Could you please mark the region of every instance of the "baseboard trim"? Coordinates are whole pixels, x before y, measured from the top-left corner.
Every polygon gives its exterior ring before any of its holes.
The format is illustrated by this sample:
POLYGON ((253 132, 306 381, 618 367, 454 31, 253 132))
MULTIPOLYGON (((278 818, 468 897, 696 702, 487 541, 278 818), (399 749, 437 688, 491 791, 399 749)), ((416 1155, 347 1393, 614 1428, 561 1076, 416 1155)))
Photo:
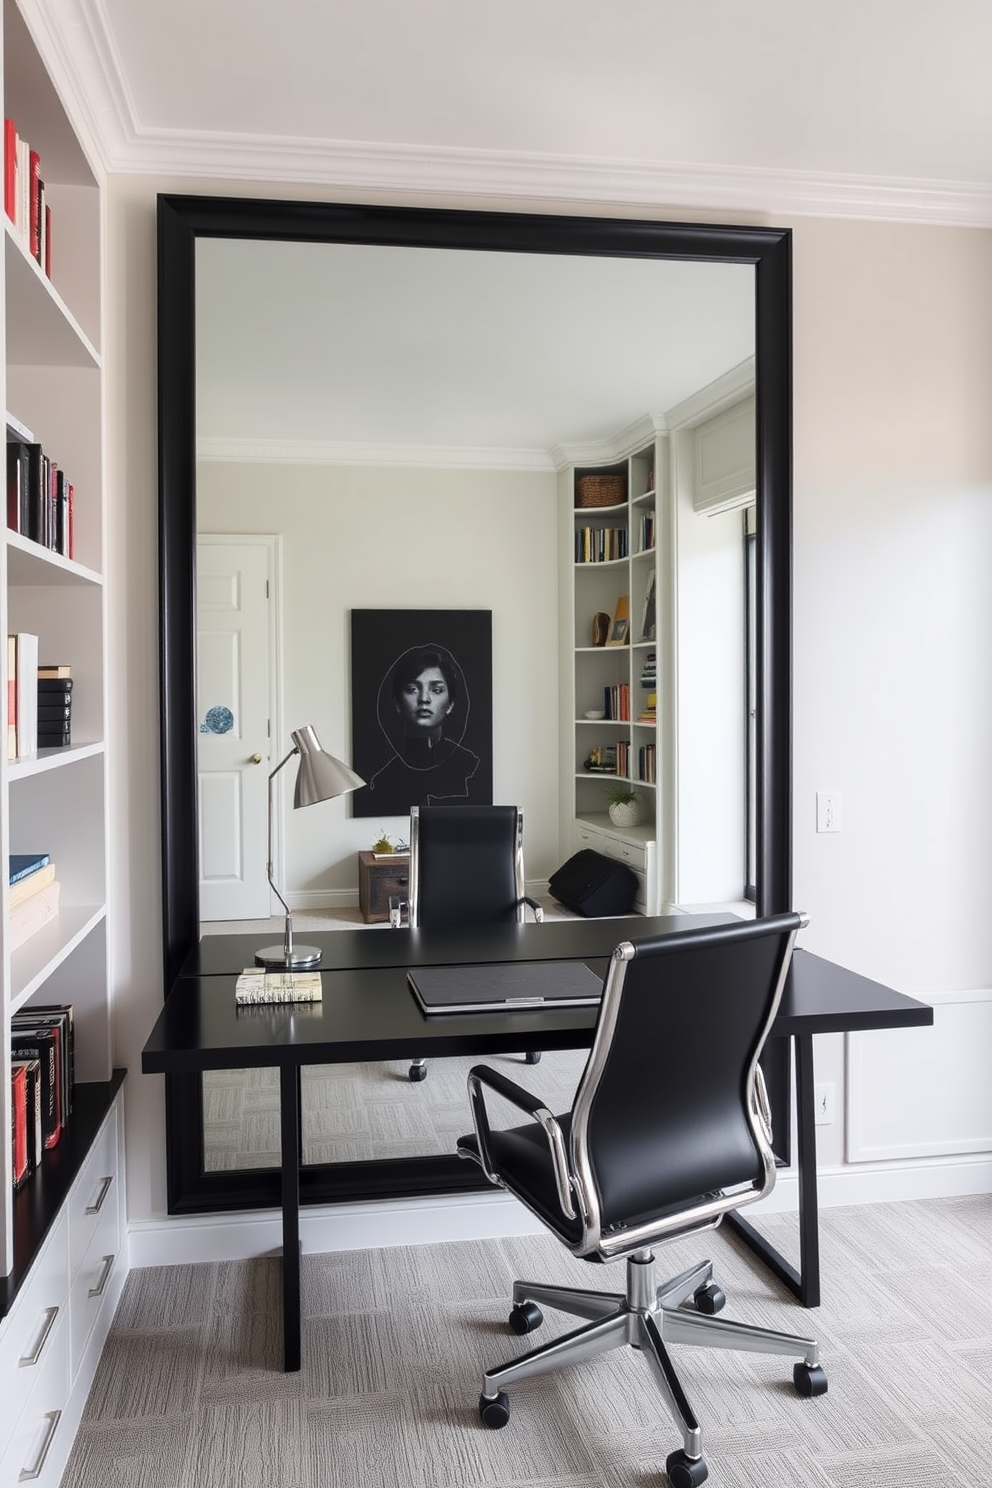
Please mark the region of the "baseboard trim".
MULTIPOLYGON (((496 1193, 306 1208, 301 1212, 301 1237, 304 1251, 312 1253, 458 1240, 501 1238, 540 1233, 543 1226, 511 1196, 496 1193)), ((278 1209, 246 1213, 164 1218, 132 1223, 129 1230, 130 1268, 246 1259, 279 1252, 282 1228, 278 1209)), ((824 1168, 819 1172, 820 1207, 824 1208, 992 1192, 992 1155, 951 1162, 824 1168)), ((751 1216, 797 1210, 797 1177, 792 1169, 781 1176, 772 1195, 748 1210, 751 1216)))

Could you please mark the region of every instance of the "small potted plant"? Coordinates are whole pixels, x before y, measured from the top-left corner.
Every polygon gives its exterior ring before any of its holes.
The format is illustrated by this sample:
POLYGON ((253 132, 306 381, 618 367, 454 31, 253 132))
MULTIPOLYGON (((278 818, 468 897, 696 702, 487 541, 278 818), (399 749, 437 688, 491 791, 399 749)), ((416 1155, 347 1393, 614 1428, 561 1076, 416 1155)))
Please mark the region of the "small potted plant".
POLYGON ((371 851, 378 856, 382 856, 392 854, 394 850, 393 845, 390 839, 382 829, 378 838, 372 845, 371 851))
POLYGON ((614 825, 620 827, 636 826, 642 820, 642 808, 640 800, 632 786, 627 782, 619 782, 607 789, 609 817, 614 825))

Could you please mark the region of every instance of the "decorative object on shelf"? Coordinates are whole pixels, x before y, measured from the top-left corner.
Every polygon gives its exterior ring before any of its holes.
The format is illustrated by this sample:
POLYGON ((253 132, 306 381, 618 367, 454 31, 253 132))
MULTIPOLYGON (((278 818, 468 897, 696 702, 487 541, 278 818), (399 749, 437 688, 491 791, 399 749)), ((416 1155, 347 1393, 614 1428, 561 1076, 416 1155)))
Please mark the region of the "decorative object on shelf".
POLYGON ((626 645, 629 639, 629 595, 624 594, 619 596, 617 600, 610 631, 606 644, 608 647, 626 645))
POLYGON ((592 645, 596 647, 605 646, 608 639, 610 627, 610 615, 604 612, 597 612, 593 615, 592 624, 592 645))
POLYGON ((629 827, 638 825, 642 819, 643 812, 641 802, 631 785, 619 783, 607 790, 609 816, 614 825, 620 827, 629 827))
POLYGON ((579 476, 576 481, 576 507, 580 509, 605 507, 618 505, 626 501, 627 487, 626 474, 595 474, 579 476))
POLYGON ((605 710, 601 709, 595 709, 586 711, 584 715, 587 720, 596 721, 605 719, 605 710))
POLYGON ((292 757, 300 756, 294 796, 294 808, 304 807, 345 794, 364 785, 364 780, 341 761, 323 751, 312 727, 307 725, 291 734, 295 746, 270 773, 268 783, 268 851, 267 874, 269 883, 285 912, 284 939, 281 945, 269 945, 255 952, 255 962, 261 965, 291 969, 316 965, 322 956, 319 947, 306 945, 294 947, 291 910, 273 880, 273 811, 275 778, 292 757))
POLYGON ((394 850, 393 843, 383 828, 382 829, 379 836, 372 844, 371 850, 374 855, 381 857, 393 854, 394 850))

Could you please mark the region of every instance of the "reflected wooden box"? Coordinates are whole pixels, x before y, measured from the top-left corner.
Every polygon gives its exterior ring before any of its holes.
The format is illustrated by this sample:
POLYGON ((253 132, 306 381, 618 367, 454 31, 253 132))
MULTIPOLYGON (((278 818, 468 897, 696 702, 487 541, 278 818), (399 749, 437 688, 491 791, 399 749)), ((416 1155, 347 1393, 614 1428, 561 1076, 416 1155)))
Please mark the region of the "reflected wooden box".
POLYGON ((408 897, 410 860, 409 854, 398 854, 378 858, 370 851, 359 852, 359 905, 363 920, 367 923, 376 923, 389 920, 389 896, 398 895, 405 899, 408 897))

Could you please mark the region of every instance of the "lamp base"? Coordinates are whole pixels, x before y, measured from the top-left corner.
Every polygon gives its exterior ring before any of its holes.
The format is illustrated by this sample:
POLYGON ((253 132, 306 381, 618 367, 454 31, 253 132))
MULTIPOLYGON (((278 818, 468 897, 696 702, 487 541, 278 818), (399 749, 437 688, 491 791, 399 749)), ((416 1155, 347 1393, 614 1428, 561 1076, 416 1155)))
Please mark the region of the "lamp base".
POLYGON ((294 945, 288 958, 285 945, 280 943, 265 947, 255 952, 255 964, 263 966, 288 970, 307 968, 319 964, 322 955, 321 948, 310 945, 294 945))

